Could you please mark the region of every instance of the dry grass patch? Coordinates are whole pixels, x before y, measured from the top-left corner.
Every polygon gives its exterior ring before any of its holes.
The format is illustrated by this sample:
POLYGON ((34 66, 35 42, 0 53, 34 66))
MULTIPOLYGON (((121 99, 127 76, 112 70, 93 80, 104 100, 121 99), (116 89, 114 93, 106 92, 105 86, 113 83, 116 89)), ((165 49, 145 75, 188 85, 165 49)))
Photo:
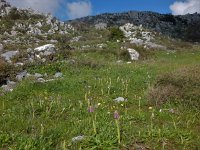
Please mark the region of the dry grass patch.
POLYGON ((169 101, 174 101, 174 102, 178 101, 182 103, 183 104, 192 106, 198 108, 200 108, 200 65, 196 66, 185 67, 180 69, 179 69, 173 72, 162 75, 159 76, 156 81, 153 87, 150 88, 148 92, 148 98, 150 102, 156 105, 160 105, 169 101))

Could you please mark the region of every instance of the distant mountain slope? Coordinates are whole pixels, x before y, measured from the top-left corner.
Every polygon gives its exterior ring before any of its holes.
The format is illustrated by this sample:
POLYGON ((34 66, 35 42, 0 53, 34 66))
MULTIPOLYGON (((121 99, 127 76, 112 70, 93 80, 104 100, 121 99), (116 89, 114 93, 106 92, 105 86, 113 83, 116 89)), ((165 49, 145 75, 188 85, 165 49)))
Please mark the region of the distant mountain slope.
POLYGON ((129 11, 131 12, 109 14, 109 13, 93 16, 86 17, 74 20, 68 21, 66 22, 77 23, 85 23, 90 25, 94 25, 100 23, 105 23, 109 26, 117 25, 118 26, 122 25, 126 23, 131 23, 137 25, 143 25, 143 27, 154 30, 154 31, 162 33, 162 34, 177 38, 180 38, 189 41, 200 41, 200 14, 194 13, 196 14, 190 14, 184 15, 174 16, 170 14, 162 14, 151 12, 145 12, 129 11))

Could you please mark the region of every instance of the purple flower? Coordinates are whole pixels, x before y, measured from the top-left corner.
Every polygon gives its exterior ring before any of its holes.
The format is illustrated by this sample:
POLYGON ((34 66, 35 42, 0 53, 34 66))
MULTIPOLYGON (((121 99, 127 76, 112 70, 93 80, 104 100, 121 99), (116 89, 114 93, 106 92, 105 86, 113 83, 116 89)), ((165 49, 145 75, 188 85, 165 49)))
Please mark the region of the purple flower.
POLYGON ((117 120, 121 117, 120 116, 117 110, 114 112, 114 119, 118 119, 117 120))
POLYGON ((88 111, 88 112, 93 113, 94 112, 94 108, 91 106, 89 106, 88 111))

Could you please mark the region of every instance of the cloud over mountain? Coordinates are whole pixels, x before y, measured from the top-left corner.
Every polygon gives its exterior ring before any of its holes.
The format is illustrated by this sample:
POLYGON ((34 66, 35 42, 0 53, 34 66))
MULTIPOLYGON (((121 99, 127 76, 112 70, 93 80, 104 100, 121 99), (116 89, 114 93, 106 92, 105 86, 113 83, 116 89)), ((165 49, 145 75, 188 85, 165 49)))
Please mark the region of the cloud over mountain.
POLYGON ((40 12, 46 13, 50 13, 54 14, 56 12, 60 5, 63 0, 8 0, 8 3, 9 1, 11 5, 21 8, 31 8, 40 12))
POLYGON ((177 1, 173 3, 170 7, 170 10, 171 8, 173 14, 176 15, 182 15, 190 13, 191 14, 196 12, 200 13, 200 0, 187 0, 183 1, 177 1))
POLYGON ((79 1, 77 2, 72 2, 67 4, 67 13, 69 18, 71 19, 78 18, 90 15, 92 14, 92 4, 88 1, 79 1))

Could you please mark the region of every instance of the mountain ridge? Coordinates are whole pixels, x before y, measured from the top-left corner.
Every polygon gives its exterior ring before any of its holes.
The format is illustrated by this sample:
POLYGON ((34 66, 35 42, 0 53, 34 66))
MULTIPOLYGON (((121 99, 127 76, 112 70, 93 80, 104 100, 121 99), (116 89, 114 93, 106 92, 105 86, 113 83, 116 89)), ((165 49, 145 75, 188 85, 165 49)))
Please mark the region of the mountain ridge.
POLYGON ((91 26, 95 26, 95 25, 100 23, 104 23, 109 27, 114 25, 115 26, 120 26, 127 23, 131 23, 138 26, 138 25, 142 25, 144 27, 174 38, 178 38, 183 39, 189 41, 197 42, 200 41, 200 30, 198 27, 200 24, 200 14, 196 13, 192 14, 180 15, 175 16, 171 14, 161 14, 156 12, 144 11, 128 11, 130 12, 116 13, 106 13, 94 16, 90 16, 76 19, 67 21, 65 22, 75 24, 80 23, 84 23, 91 26))

